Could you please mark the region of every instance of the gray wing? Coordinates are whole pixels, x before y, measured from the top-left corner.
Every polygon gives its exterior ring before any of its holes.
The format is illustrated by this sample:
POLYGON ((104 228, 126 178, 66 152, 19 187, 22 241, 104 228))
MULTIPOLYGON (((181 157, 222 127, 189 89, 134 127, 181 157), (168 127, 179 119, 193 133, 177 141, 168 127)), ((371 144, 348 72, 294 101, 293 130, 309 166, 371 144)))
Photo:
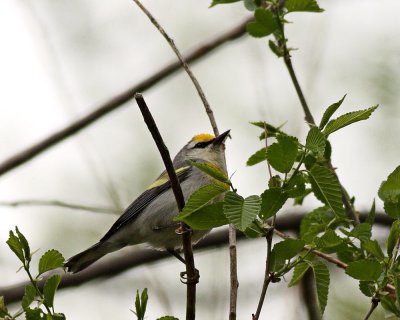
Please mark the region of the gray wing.
MULTIPOLYGON (((100 241, 105 241, 108 239, 116 232, 127 223, 133 221, 152 201, 165 192, 171 188, 171 184, 169 180, 161 185, 147 190, 140 195, 123 213, 119 218, 112 226, 109 230, 100 241)), ((176 174, 180 183, 186 180, 189 176, 192 170, 193 166, 189 166, 176 174)))

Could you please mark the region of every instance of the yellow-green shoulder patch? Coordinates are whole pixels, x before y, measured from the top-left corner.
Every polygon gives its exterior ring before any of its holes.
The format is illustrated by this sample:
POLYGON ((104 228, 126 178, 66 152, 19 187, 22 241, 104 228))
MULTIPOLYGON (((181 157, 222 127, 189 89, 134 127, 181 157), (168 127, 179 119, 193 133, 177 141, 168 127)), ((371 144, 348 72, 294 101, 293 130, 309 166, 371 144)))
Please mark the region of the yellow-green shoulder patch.
POLYGON ((209 141, 215 138, 216 137, 210 134, 208 134, 202 133, 204 134, 199 134, 194 136, 192 139, 192 140, 200 142, 209 141))
MULTIPOLYGON (((158 179, 151 184, 146 190, 149 190, 156 187, 160 186, 169 181, 169 177, 167 172, 165 170, 158 178, 158 179)), ((177 175, 181 172, 189 168, 189 166, 185 166, 177 169, 175 171, 177 175)))

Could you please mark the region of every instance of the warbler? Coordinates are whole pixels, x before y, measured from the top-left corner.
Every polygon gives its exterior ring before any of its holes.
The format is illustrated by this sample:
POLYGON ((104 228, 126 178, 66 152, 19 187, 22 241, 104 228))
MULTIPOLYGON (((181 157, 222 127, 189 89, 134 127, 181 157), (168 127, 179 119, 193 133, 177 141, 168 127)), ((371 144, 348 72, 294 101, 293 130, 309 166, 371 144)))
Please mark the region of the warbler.
MULTIPOLYGON (((107 254, 118 250, 126 246, 146 243, 157 249, 166 250, 182 260, 176 250, 182 246, 182 239, 175 231, 179 224, 172 220, 179 212, 167 172, 165 171, 127 208, 100 241, 84 251, 70 258, 65 264, 68 271, 75 273, 86 268, 107 254)), ((226 165, 224 153, 225 146, 224 142, 230 131, 230 129, 216 137, 209 134, 200 134, 193 137, 178 153, 172 161, 186 202, 190 195, 201 187, 212 183, 213 178, 190 164, 189 160, 205 163, 218 167, 222 171, 226 173, 226 165)), ((192 242, 196 243, 211 230, 193 230, 192 242)))

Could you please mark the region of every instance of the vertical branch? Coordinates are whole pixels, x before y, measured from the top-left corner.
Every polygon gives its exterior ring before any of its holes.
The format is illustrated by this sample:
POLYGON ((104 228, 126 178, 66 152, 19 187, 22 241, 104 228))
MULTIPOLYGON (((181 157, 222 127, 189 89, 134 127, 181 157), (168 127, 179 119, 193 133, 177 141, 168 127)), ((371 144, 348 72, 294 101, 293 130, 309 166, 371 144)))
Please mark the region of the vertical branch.
MULTIPOLYGON (((295 88, 302 107, 305 115, 305 119, 310 126, 315 126, 315 121, 313 117, 304 95, 294 70, 289 50, 287 46, 284 30, 284 25, 281 19, 279 9, 276 14, 280 33, 281 33, 281 38, 275 37, 278 43, 281 47, 283 51, 283 58, 293 84, 295 88)), ((350 198, 347 192, 341 183, 330 160, 329 161, 328 166, 337 179, 341 187, 342 199, 347 215, 353 219, 353 224, 355 225, 360 223, 359 217, 357 213, 354 209, 351 203, 350 198)))
POLYGON ((236 238, 236 230, 233 225, 229 225, 229 240, 230 262, 230 305, 229 320, 235 320, 236 318, 237 294, 239 285, 237 275, 237 261, 236 238))
POLYGON ((133 0, 138 6, 146 15, 154 26, 156 27, 169 44, 181 63, 183 67, 192 81, 203 103, 210 122, 214 132, 215 136, 219 136, 218 128, 214 117, 213 112, 197 79, 193 74, 180 52, 176 46, 172 38, 168 35, 164 29, 158 22, 154 17, 143 5, 139 0, 133 0))
MULTIPOLYGON (((179 211, 183 210, 185 203, 183 193, 167 148, 164 142, 153 118, 141 94, 136 92, 135 97, 145 122, 157 146, 167 171, 178 207, 179 211)), ((187 292, 186 315, 187 320, 195 319, 196 289, 196 285, 198 281, 198 274, 194 264, 193 252, 191 240, 191 229, 186 224, 182 223, 179 231, 182 235, 183 248, 185 260, 187 280, 187 292)))
MULTIPOLYGON (((270 272, 270 258, 272 247, 272 240, 274 232, 275 225, 276 219, 276 213, 272 218, 271 226, 266 235, 267 247, 266 262, 264 278, 263 286, 259 301, 256 312, 256 314, 252 316, 254 320, 258 320, 264 303, 267 290, 269 285, 273 278, 273 276, 270 272)), ((266 123, 264 123, 265 141, 265 148, 267 153, 268 147, 268 133, 266 123)), ((269 177, 270 180, 272 177, 272 172, 270 164, 267 159, 267 165, 269 177)))
MULTIPOLYGON (((199 83, 197 79, 193 74, 184 58, 183 57, 172 39, 154 17, 142 4, 139 0, 133 0, 143 12, 144 12, 151 22, 159 31, 166 40, 178 58, 181 64, 192 81, 202 101, 207 114, 215 136, 219 135, 218 127, 212 110, 199 83)), ((230 294, 230 307, 229 320, 236 320, 236 312, 238 284, 237 271, 237 260, 236 237, 236 229, 231 223, 229 226, 229 240, 230 262, 230 277, 231 281, 230 294)))

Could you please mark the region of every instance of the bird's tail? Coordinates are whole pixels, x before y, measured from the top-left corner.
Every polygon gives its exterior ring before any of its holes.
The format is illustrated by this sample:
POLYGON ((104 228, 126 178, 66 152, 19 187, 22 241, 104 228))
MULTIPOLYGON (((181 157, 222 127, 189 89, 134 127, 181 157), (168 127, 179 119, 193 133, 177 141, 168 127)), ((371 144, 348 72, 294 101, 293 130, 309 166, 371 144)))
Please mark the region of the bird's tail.
POLYGON ((120 248, 112 244, 105 241, 103 242, 99 242, 94 245, 86 250, 72 257, 66 262, 64 266, 66 267, 68 272, 76 273, 81 271, 89 266, 105 255, 111 252, 115 251, 120 248))

